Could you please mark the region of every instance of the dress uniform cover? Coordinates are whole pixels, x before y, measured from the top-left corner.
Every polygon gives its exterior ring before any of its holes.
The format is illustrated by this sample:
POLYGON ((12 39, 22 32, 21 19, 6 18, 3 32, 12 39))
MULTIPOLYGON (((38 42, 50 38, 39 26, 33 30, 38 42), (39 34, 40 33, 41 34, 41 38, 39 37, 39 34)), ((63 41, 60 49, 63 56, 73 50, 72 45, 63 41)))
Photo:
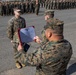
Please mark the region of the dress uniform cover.
POLYGON ((33 26, 25 28, 23 28, 19 29, 18 33, 19 37, 21 43, 28 43, 33 41, 35 36, 35 30, 33 26))

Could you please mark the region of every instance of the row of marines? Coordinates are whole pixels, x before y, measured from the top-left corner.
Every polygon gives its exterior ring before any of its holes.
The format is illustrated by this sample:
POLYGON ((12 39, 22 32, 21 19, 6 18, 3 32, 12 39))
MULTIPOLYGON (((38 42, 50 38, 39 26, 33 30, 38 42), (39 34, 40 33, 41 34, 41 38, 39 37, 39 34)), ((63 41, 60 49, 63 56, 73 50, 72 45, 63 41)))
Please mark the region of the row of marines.
POLYGON ((0 2, 0 15, 2 16, 9 15, 13 15, 14 13, 13 14, 13 9, 16 7, 20 8, 22 10, 22 14, 27 13, 35 13, 35 11, 38 16, 39 9, 40 7, 39 2, 35 1, 26 1, 24 2, 0 2))
POLYGON ((76 0, 42 0, 41 2, 41 6, 46 8, 47 9, 67 9, 76 8, 76 0))

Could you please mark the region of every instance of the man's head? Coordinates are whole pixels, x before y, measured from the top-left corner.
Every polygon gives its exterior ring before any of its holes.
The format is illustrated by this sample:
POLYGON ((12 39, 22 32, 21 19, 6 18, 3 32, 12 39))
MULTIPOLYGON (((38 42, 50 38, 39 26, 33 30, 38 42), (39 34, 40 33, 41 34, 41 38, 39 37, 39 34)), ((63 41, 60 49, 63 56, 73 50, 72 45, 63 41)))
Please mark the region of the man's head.
POLYGON ((15 8, 14 9, 14 14, 19 17, 21 14, 21 10, 17 7, 15 8))
POLYGON ((44 26, 45 34, 46 38, 49 39, 52 37, 52 40, 54 38, 55 40, 56 36, 58 38, 59 37, 63 37, 63 25, 64 25, 63 21, 61 21, 57 19, 52 22, 49 22, 48 24, 44 26))
POLYGON ((45 12, 45 19, 47 22, 47 19, 55 17, 54 16, 54 11, 52 10, 48 10, 46 11, 45 12))

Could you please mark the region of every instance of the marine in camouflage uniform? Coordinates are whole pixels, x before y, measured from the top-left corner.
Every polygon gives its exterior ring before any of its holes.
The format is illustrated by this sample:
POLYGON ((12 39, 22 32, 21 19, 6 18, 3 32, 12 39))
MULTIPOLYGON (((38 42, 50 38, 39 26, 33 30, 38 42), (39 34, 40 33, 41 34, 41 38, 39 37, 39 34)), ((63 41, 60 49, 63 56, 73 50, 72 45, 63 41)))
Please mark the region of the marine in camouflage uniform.
MULTIPOLYGON (((20 42, 18 35, 18 29, 21 28, 25 28, 26 26, 26 24, 25 19, 20 16, 17 18, 15 15, 13 18, 8 21, 8 25, 7 30, 8 37, 11 41, 12 40, 14 52, 14 56, 16 52, 17 54, 18 50, 17 49, 20 42)), ((20 63, 15 59, 16 65, 17 68, 21 68, 22 67, 20 63), (17 67, 17 65, 18 65, 18 66, 17 67)), ((16 8, 13 10, 16 11, 21 12, 20 9, 16 8)), ((25 45, 23 46, 24 48, 25 51, 25 45)))
POLYGON ((75 1, 75 9, 76 7, 76 0, 75 1))
POLYGON ((52 9, 50 8, 51 6, 51 2, 52 1, 48 0, 48 9, 52 9))
MULTIPOLYGON (((19 61, 27 66, 36 66, 36 74, 34 75, 66 75, 66 73, 67 65, 71 57, 72 53, 72 49, 71 45, 68 41, 63 38, 63 26, 63 22, 59 20, 57 20, 51 23, 50 21, 49 24, 44 27, 45 31, 46 38, 49 40, 46 44, 41 45, 36 51, 35 49, 35 52, 29 54, 25 53, 27 54, 20 52, 18 52, 15 56, 17 59, 19 61), (55 31, 53 33, 52 31, 52 36, 50 36, 50 39, 53 35, 53 34, 59 37, 60 39, 51 41, 48 37, 48 34, 46 33, 51 33, 51 30, 55 31), (60 38, 61 36, 62 38, 60 38)), ((55 39, 57 38, 55 37, 54 37, 55 39)))
POLYGON ((53 18, 54 18, 54 10, 46 10, 44 14, 44 16, 48 16, 46 20, 45 18, 46 21, 46 23, 48 19, 53 18))
POLYGON ((59 0, 55 0, 57 1, 57 9, 59 9, 59 0))
POLYGON ((52 9, 55 9, 55 2, 57 1, 53 0, 53 5, 52 9))
POLYGON ((37 16, 39 14, 40 6, 39 0, 36 0, 35 8, 35 12, 37 16))
POLYGON ((51 0, 51 9, 53 9, 53 0, 51 0))
POLYGON ((9 15, 9 4, 7 2, 5 6, 6 14, 7 15, 9 15))
MULTIPOLYGON (((50 20, 51 23, 54 20, 54 11, 53 10, 46 10, 44 15, 45 15, 45 17, 47 17, 47 19, 46 19, 46 25, 48 22, 50 20), (48 16, 48 17, 47 16, 48 16)), ((47 40, 46 37, 45 37, 44 32, 46 31, 44 29, 41 31, 41 34, 42 34, 42 40, 46 41, 44 43, 47 42, 47 40)))
POLYGON ((47 10, 48 6, 48 0, 46 0, 45 3, 45 7, 47 10))
POLYGON ((0 14, 2 17, 2 3, 0 3, 0 14))
POLYGON ((29 13, 29 1, 26 1, 26 13, 29 13))

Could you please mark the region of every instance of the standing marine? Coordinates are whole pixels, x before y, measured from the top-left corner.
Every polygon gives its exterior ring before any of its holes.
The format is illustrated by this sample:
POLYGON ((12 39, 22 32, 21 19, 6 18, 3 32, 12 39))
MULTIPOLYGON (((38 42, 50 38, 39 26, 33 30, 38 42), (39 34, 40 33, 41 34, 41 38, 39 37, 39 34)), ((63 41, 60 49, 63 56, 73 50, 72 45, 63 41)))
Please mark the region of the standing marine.
MULTIPOLYGON (((8 25, 7 30, 8 37, 11 41, 11 42, 13 45, 14 53, 14 57, 15 55, 18 51, 18 46, 20 43, 20 41, 18 35, 18 29, 21 28, 25 28, 26 27, 26 23, 24 18, 22 17, 21 16, 21 10, 17 7, 15 8, 14 9, 14 14, 15 16, 8 21, 8 25)), ((23 65, 24 67, 24 65, 20 63, 20 62, 15 59, 16 65, 16 67, 20 69, 20 67, 21 69, 23 65)), ((23 50, 25 50, 25 45, 23 45, 23 50)))

